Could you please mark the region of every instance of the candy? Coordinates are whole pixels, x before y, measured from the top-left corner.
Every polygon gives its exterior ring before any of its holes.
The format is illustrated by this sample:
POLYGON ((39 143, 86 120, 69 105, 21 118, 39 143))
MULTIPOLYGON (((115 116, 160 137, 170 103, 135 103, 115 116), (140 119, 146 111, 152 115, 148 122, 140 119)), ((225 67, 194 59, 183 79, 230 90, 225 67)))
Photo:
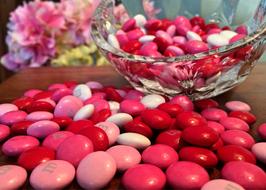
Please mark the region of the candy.
POLYGON ((176 117, 179 114, 184 111, 182 107, 181 106, 177 104, 163 103, 161 104, 157 107, 157 108, 167 113, 172 117, 176 117))
POLYGON ((120 130, 118 126, 113 123, 109 122, 100 122, 95 125, 95 127, 98 127, 105 131, 106 134, 108 138, 109 144, 110 145, 114 144, 120 134, 120 130))
POLYGON ((66 129, 66 130, 71 132, 74 133, 78 133, 79 131, 88 127, 93 127, 94 125, 92 121, 88 120, 79 120, 77 121, 73 121, 66 129))
POLYGON ((208 51, 209 49, 207 44, 201 41, 197 40, 191 40, 187 42, 184 45, 184 47, 185 51, 191 54, 202 53, 200 52, 208 51))
POLYGON ((244 121, 249 124, 251 124, 255 122, 256 120, 255 114, 254 116, 252 113, 244 111, 233 111, 229 113, 230 118, 231 117, 235 117, 244 121))
POLYGON ((207 168, 214 167, 217 165, 218 161, 218 159, 216 155, 211 151, 205 148, 193 147, 183 147, 179 152, 179 154, 180 160, 189 161, 196 163, 202 166, 207 168))
POLYGON ((169 127, 171 123, 171 117, 165 112, 158 109, 148 109, 143 111, 142 110, 141 117, 142 121, 147 124, 150 128, 161 130, 169 128, 169 127))
POLYGON ((186 34, 187 39, 190 40, 195 40, 202 41, 201 37, 196 33, 191 31, 188 31, 186 34))
POLYGON ((206 126, 191 126, 193 127, 188 127, 183 130, 182 135, 182 139, 190 144, 199 146, 208 147, 212 145, 217 141, 219 137, 217 133, 211 128, 206 126))
POLYGON ((162 169, 166 169, 167 168, 173 163, 177 161, 178 161, 178 155, 175 150, 171 147, 167 145, 161 144, 154 144, 156 145, 152 145, 145 149, 142 153, 142 161, 145 163, 154 165, 162 169))
POLYGON ((82 188, 87 189, 99 189, 105 187, 111 180, 115 174, 116 172, 116 163, 112 156, 105 152, 101 151, 97 151, 90 154, 85 157, 80 163, 77 169, 77 173, 76 175, 78 183, 82 188))
POLYGON ((6 104, 0 104, 0 117, 5 114, 12 111, 17 111, 18 109, 18 107, 16 105, 8 103, 4 103, 6 104))
POLYGON ((68 117, 55 117, 50 121, 53 121, 57 123, 60 127, 61 128, 66 128, 71 122, 72 124, 72 119, 68 117))
POLYGON ((161 104, 166 102, 165 101, 164 97, 160 96, 161 95, 152 94, 151 95, 147 95, 145 96, 141 99, 141 103, 147 108, 148 108, 152 109, 157 107, 161 104))
POLYGON ((232 117, 225 117, 221 119, 220 122, 226 129, 233 129, 247 131, 249 130, 249 127, 247 123, 240 119, 232 117))
POLYGON ((248 150, 238 145, 225 145, 227 146, 220 147, 217 151, 218 158, 223 162, 238 161, 244 161, 249 162, 253 164, 257 163, 256 162, 256 160, 253 154, 248 150))
MULTIPOLYGON (((16 105, 18 109, 23 110, 27 110, 28 107, 31 106, 32 102, 33 104, 33 98, 28 97, 24 96, 26 97, 23 97, 16 99, 11 103, 15 105, 16 105)), ((11 110, 14 111, 16 110, 11 110)), ((1 104, 0 106, 1 108, 1 104)))
POLYGON ((31 90, 26 90, 28 91, 24 92, 24 96, 32 98, 39 93, 43 91, 42 90, 36 89, 29 89, 31 90))
POLYGON ((25 169, 19 166, 13 165, 2 165, 4 166, 0 166, 0 189, 7 190, 15 189, 19 189, 25 182, 27 177, 27 173, 25 169))
POLYGON ((124 174, 122 178, 122 182, 123 186, 127 189, 136 189, 134 190, 141 189, 162 189, 164 186, 166 182, 166 177, 164 173, 157 167, 149 164, 140 164, 135 166, 128 169, 124 174))
POLYGON ((221 132, 221 137, 224 143, 227 144, 239 145, 245 148, 250 149, 255 143, 255 141, 251 135, 250 135, 246 132, 239 130, 228 130, 222 133, 221 132))
POLYGON ((75 135, 71 132, 67 131, 60 131, 53 133, 47 136, 44 140, 42 144, 42 146, 55 150, 56 150, 61 143, 66 139, 69 137, 75 135))
POLYGON ((264 123, 260 125, 257 130, 262 139, 266 140, 266 123, 264 123))
POLYGON ((53 114, 49 112, 45 111, 37 111, 33 112, 27 115, 25 119, 31 121, 36 121, 47 120, 51 120, 53 118, 53 114))
POLYGON ((220 34, 216 34, 216 33, 214 34, 210 34, 207 38, 208 45, 209 43, 212 46, 217 47, 224 46, 229 44, 229 39, 220 34))
POLYGON ((126 32, 131 30, 135 28, 136 24, 136 20, 134 18, 130 18, 132 19, 128 19, 124 24, 123 23, 122 30, 126 32))
POLYGON ((212 108, 217 107, 219 106, 218 102, 214 101, 216 100, 210 99, 205 99, 201 100, 198 100, 194 102, 195 106, 200 109, 203 110, 207 108, 212 108))
POLYGON ((179 95, 175 96, 168 102, 172 104, 177 104, 181 106, 185 111, 192 111, 194 110, 194 106, 192 102, 187 96, 182 95, 179 95))
POLYGON ((89 118, 93 113, 94 111, 94 105, 90 104, 88 104, 84 106, 77 111, 73 118, 74 121, 85 119, 89 118))
POLYGON ((109 106, 112 113, 113 114, 118 113, 118 112, 120 108, 120 104, 118 102, 114 101, 108 101, 109 106))
POLYGON ((232 189, 239 190, 246 190, 243 187, 238 184, 228 180, 222 179, 215 179, 213 180, 212 180, 208 182, 201 187, 201 190, 227 190, 231 189, 234 190, 232 189))
POLYGON ((110 35, 109 33, 108 38, 107 40, 109 44, 115 48, 119 49, 120 47, 119 41, 117 39, 115 35, 111 34, 110 35))
POLYGON ((56 159, 63 160, 64 160, 70 163, 76 167, 77 167, 80 161, 87 155, 93 152, 94 148, 93 147, 92 141, 86 137, 82 135, 74 135, 67 138, 62 142, 61 142, 56 151, 56 159))
POLYGON ((207 126, 211 128, 219 134, 223 133, 225 130, 224 126, 217 122, 213 121, 207 121, 207 126))
POLYGON ((12 134, 19 135, 26 135, 27 133, 27 129, 30 125, 34 123, 33 121, 20 121, 22 122, 18 122, 12 125, 10 129, 11 129, 12 134))
POLYGON ((30 183, 34 189, 61 189, 65 187, 69 184, 71 183, 75 176, 75 169, 70 163, 63 160, 51 160, 37 166, 32 172, 30 176, 30 183))
POLYGON ((0 142, 4 140, 4 139, 10 135, 10 128, 8 126, 4 125, 1 125, 0 123, 0 142))
POLYGON ((215 121, 219 121, 223 118, 227 117, 227 113, 221 109, 217 108, 206 108, 208 109, 204 109, 201 113, 202 116, 209 120, 215 121))
POLYGON ((124 98, 124 99, 129 100, 139 100, 140 101, 144 95, 142 92, 135 90, 131 90, 128 92, 127 93, 124 98))
POLYGON ((60 128, 58 124, 52 121, 46 120, 41 120, 43 121, 39 121, 32 124, 27 128, 27 134, 38 138, 44 138, 49 135, 60 130, 60 128))
POLYGON ((54 116, 56 117, 65 116, 70 117, 72 118, 76 113, 83 105, 82 101, 78 98, 74 96, 72 96, 68 95, 70 96, 65 96, 61 99, 60 100, 57 104, 54 111, 54 116))
POLYGON ((146 137, 140 134, 136 133, 127 132, 127 133, 120 134, 117 139, 117 143, 123 145, 131 146, 138 149, 144 149, 149 146, 151 145, 151 144, 150 140, 146 137))
MULTIPOLYGON (((110 109, 110 107, 108 101, 107 101, 103 99, 98 99, 94 101, 93 100, 92 104, 94 107, 94 112, 98 112, 104 109, 110 109)), ((90 110, 92 110, 91 108, 90 110)))
POLYGON ((94 112, 92 116, 90 118, 91 121, 95 123, 97 123, 101 122, 106 121, 106 119, 110 117, 112 114, 110 110, 108 109, 103 109, 98 112, 94 112))
POLYGON ((150 138, 153 136, 153 132, 149 126, 148 126, 144 123, 135 119, 134 120, 128 123, 124 126, 125 131, 128 132, 138 133, 147 137, 150 138))
POLYGON ((18 156, 23 152, 32 148, 39 146, 39 142, 36 138, 29 136, 24 136, 20 135, 22 136, 16 136, 9 139, 4 143, 2 147, 2 151, 5 155, 10 156, 18 156))
POLYGON ((252 153, 256 156, 257 159, 264 163, 266 163, 266 142, 260 142, 255 144, 254 144, 251 149, 252 153))
POLYGON ((120 111, 126 113, 127 113, 133 116, 139 115, 144 109, 145 111, 145 107, 141 102, 134 100, 125 100, 120 103, 120 111))
POLYGON ((192 162, 186 161, 178 161, 180 162, 176 162, 169 166, 167 170, 166 171, 167 181, 170 185, 172 188, 179 189, 200 189, 205 183, 209 181, 209 176, 207 172, 204 168, 197 164, 192 162))
POLYGON ((168 145, 176 150, 178 149, 180 143, 181 135, 181 131, 172 129, 173 130, 167 130, 163 132, 160 133, 157 137, 155 141, 156 144, 163 144, 168 145))
POLYGON ((4 124, 5 125, 11 125, 15 123, 20 122, 26 119, 27 115, 27 113, 23 111, 19 111, 19 110, 17 111, 11 111, 4 114, 0 116, 0 123, 4 124))
POLYGON ((103 87, 103 86, 100 82, 96 81, 89 81, 85 84, 91 89, 102 89, 103 87))
POLYGON ((70 89, 66 88, 61 88, 63 89, 57 89, 53 94, 51 98, 53 100, 57 102, 62 98, 65 96, 70 95, 72 95, 72 91, 70 89))
POLYGON ((176 120, 176 124, 180 129, 184 129, 188 127, 205 126, 207 126, 207 122, 205 118, 204 118, 199 114, 195 112, 191 111, 184 111, 186 112, 181 112, 181 113, 177 115, 176 120))
POLYGON ((136 22, 136 24, 138 27, 142 27, 146 24, 147 20, 146 20, 145 16, 144 16, 140 14, 136 15, 135 14, 134 18, 136 22))
POLYGON ((238 101, 228 101, 230 102, 226 102, 225 106, 227 106, 225 107, 232 111, 245 111, 247 112, 251 110, 250 106, 244 102, 238 101))
POLYGON ((237 33, 233 31, 228 30, 224 30, 220 32, 220 35, 229 40, 232 38, 237 35, 237 33))
POLYGON ((18 164, 27 170, 31 171, 32 170, 37 166, 42 163, 46 162, 50 160, 54 160, 55 158, 55 151, 52 149, 44 147, 36 147, 23 152, 22 153, 18 159, 18 164))
POLYGON ((79 84, 81 85, 77 85, 73 90, 73 96, 77 97, 83 101, 84 101, 91 97, 91 92, 90 88, 87 85, 83 84, 79 84))
POLYGON ((120 171, 124 171, 140 163, 141 159, 141 156, 137 149, 134 148, 130 146, 121 145, 117 145, 108 149, 106 152, 112 156, 116 163, 117 169, 120 171))
POLYGON ((106 121, 114 123, 118 126, 121 127, 125 125, 127 123, 133 120, 132 116, 126 113, 119 113, 115 114, 107 118, 106 121))
POLYGON ((244 189, 248 190, 261 189, 265 189, 266 185, 266 175, 264 171, 262 169, 255 165, 242 161, 233 161, 224 165, 221 172, 223 178, 237 183, 241 185, 244 189))

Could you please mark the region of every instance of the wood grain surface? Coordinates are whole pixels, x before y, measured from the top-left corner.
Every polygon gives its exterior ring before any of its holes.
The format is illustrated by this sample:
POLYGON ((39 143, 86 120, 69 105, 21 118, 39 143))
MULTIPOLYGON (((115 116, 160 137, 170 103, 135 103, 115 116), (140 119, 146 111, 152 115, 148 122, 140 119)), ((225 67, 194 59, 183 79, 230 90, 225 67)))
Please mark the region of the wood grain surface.
MULTIPOLYGON (((98 81, 106 85, 113 85, 119 87, 128 84, 125 79, 117 74, 112 67, 107 66, 105 67, 96 67, 54 68, 45 67, 43 68, 27 69, 13 76, 1 84, 0 85, 0 103, 9 102, 13 99, 22 95, 25 90, 34 88, 41 89, 46 89, 50 83, 58 83, 68 81, 75 81, 82 83, 92 80, 98 81)), ((246 102, 250 104, 252 108, 251 112, 257 116, 257 122, 251 126, 251 134, 259 140, 255 130, 258 125, 266 121, 266 64, 259 64, 254 69, 246 81, 237 87, 215 98, 218 101, 223 105, 226 101, 233 100, 238 100, 246 102)), ((121 189, 120 178, 122 174, 118 174, 112 181, 106 189, 121 189)), ((0 153, 0 166, 9 163, 15 163, 16 159, 8 159, 0 153)), ((213 179, 220 176, 218 168, 213 168, 208 171, 213 179)), ((81 189, 75 182, 66 188, 68 189, 81 189)), ((23 188, 26 189, 31 189, 28 181, 23 188)), ((264 169, 266 167, 261 165, 264 169)))

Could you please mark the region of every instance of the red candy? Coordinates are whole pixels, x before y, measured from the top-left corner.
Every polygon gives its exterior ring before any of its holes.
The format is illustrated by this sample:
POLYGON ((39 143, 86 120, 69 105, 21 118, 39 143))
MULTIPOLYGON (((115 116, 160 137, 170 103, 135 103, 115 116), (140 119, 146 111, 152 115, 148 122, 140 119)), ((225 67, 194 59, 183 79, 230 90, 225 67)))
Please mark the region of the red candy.
POLYGON ((182 135, 181 131, 172 129, 170 130, 168 130, 163 132, 158 135, 155 141, 156 144, 163 144, 168 145, 175 149, 176 151, 179 147, 180 145, 181 133, 182 135))
POLYGON ((171 117, 165 112, 158 109, 151 109, 149 110, 145 110, 141 113, 141 117, 142 121, 151 127, 151 128, 160 130, 169 128, 171 123, 171 117))
POLYGON ((204 100, 199 100, 194 102, 195 106, 200 109, 202 110, 208 108, 212 108, 217 107, 219 106, 218 102, 214 101, 216 100, 210 99, 202 99, 204 100))
POLYGON ((111 111, 108 109, 103 109, 97 112, 94 112, 92 116, 90 118, 91 121, 96 124, 97 123, 105 121, 108 117, 112 115, 111 111))
POLYGON ((93 127, 94 125, 92 121, 88 120, 77 120, 79 121, 74 121, 65 129, 68 131, 72 132, 76 134, 77 133, 81 130, 89 127, 93 127))
POLYGON ((146 124, 142 122, 137 120, 138 119, 134 119, 133 121, 127 123, 124 127, 125 131, 128 132, 132 132, 141 134, 149 138, 151 138, 153 136, 153 132, 150 127, 146 125, 146 124))
POLYGON ((33 103, 33 98, 27 97, 23 97, 16 99, 11 103, 14 104, 18 107, 18 109, 26 111, 29 106, 33 103))
POLYGON ((183 112, 177 115, 176 120, 176 126, 181 129, 184 129, 188 127, 206 126, 207 126, 207 122, 205 118, 204 118, 199 114, 195 112, 189 111, 185 111, 187 112, 183 112))
POLYGON ((60 117, 55 117, 50 121, 53 121, 57 123, 61 128, 65 128, 73 122, 73 120, 71 118, 64 116, 60 117))
POLYGON ((34 123, 33 121, 20 121, 22 122, 18 122, 16 123, 11 126, 11 130, 12 134, 19 135, 26 135, 27 133, 27 129, 30 125, 34 123))
POLYGON ((157 108, 167 113, 172 117, 176 117, 179 113, 183 112, 184 110, 181 106, 177 104, 163 103, 164 104, 160 104, 157 108))
POLYGON ((27 112, 32 113, 30 112, 40 111, 44 111, 53 112, 54 108, 54 106, 47 102, 43 101, 37 101, 33 102, 30 106, 27 107, 27 112))
POLYGON ((256 120, 255 114, 254 116, 253 114, 249 112, 239 111, 233 111, 229 113, 230 118, 231 117, 235 117, 244 121, 249 124, 251 124, 255 122, 256 120))

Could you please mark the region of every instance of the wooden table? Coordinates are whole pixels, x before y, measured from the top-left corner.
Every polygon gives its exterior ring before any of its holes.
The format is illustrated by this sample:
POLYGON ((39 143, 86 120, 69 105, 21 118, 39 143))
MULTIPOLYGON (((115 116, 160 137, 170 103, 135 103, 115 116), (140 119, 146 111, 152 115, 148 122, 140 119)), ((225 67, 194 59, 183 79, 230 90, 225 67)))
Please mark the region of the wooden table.
MULTIPOLYGON (((58 83, 66 81, 76 81, 82 83, 91 80, 96 80, 106 85, 114 85, 118 87, 128 84, 124 79, 115 72, 113 68, 106 66, 108 67, 86 67, 64 68, 43 68, 27 69, 13 76, 1 84, 0 85, 0 103, 9 102, 13 99, 22 95, 25 90, 33 88, 43 89, 47 88, 50 83, 58 83)), ((252 134, 257 137, 255 133, 255 128, 261 123, 266 121, 266 64, 259 64, 254 69, 251 75, 244 83, 230 91, 223 94, 215 98, 217 100, 222 104, 229 100, 240 100, 249 103, 252 107, 252 111, 257 117, 257 122, 252 127, 252 134)), ((111 183, 108 189, 120 189, 119 176, 118 175, 111 183)), ((0 155, 0 165, 14 162, 14 160, 9 160, 2 155, 0 155)), ((76 184, 71 184, 70 189, 79 189, 78 185, 76 184)), ((211 171, 213 176, 219 175, 216 170, 211 171)), ((28 183, 24 188, 29 189, 28 183)))

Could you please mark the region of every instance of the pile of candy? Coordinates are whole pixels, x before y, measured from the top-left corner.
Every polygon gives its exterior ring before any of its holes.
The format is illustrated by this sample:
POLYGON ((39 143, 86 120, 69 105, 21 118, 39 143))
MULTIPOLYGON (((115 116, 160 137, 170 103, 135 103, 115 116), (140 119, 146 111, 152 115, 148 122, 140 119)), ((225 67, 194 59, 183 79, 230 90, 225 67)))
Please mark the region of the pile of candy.
POLYGON ((215 23, 205 24, 205 20, 201 16, 196 16, 190 19, 183 16, 177 16, 174 20, 164 19, 154 19, 148 20, 142 15, 136 15, 136 16, 126 21, 122 26, 121 30, 116 31, 116 33, 108 35, 108 43, 117 48, 129 53, 138 55, 156 57, 172 57, 203 52, 215 48, 227 45, 235 42, 245 37, 248 34, 246 26, 242 25, 238 26, 233 32, 228 26, 221 28, 215 23))
MULTIPOLYGON (((221 109, 219 104, 212 99, 200 100, 193 103, 187 96, 176 96, 170 99, 156 94, 146 95, 129 87, 118 89, 112 86, 105 86, 93 80, 84 84, 78 84, 71 82, 50 85, 47 91, 32 89, 25 92, 23 96, 10 103, 0 104, 0 138, 3 154, 17 159, 17 165, 6 165, 0 166, 0 189, 13 189, 21 187, 25 183, 28 171, 30 184, 36 189, 58 189, 63 188, 70 184, 76 176, 78 184, 85 189, 97 189, 106 187, 114 177, 116 173, 120 173, 122 186, 126 189, 160 189, 165 188, 215 190, 229 189, 248 190, 261 190, 266 188, 266 174, 255 162, 266 163, 266 142, 256 143, 252 136, 248 133, 250 125, 256 121, 256 117, 250 112, 250 106, 243 102, 237 101, 230 101, 225 104, 226 110, 221 109), (221 169, 221 179, 212 179, 210 175, 212 168, 221 169)), ((266 140, 266 124, 262 124, 258 129, 261 138, 266 140)))

